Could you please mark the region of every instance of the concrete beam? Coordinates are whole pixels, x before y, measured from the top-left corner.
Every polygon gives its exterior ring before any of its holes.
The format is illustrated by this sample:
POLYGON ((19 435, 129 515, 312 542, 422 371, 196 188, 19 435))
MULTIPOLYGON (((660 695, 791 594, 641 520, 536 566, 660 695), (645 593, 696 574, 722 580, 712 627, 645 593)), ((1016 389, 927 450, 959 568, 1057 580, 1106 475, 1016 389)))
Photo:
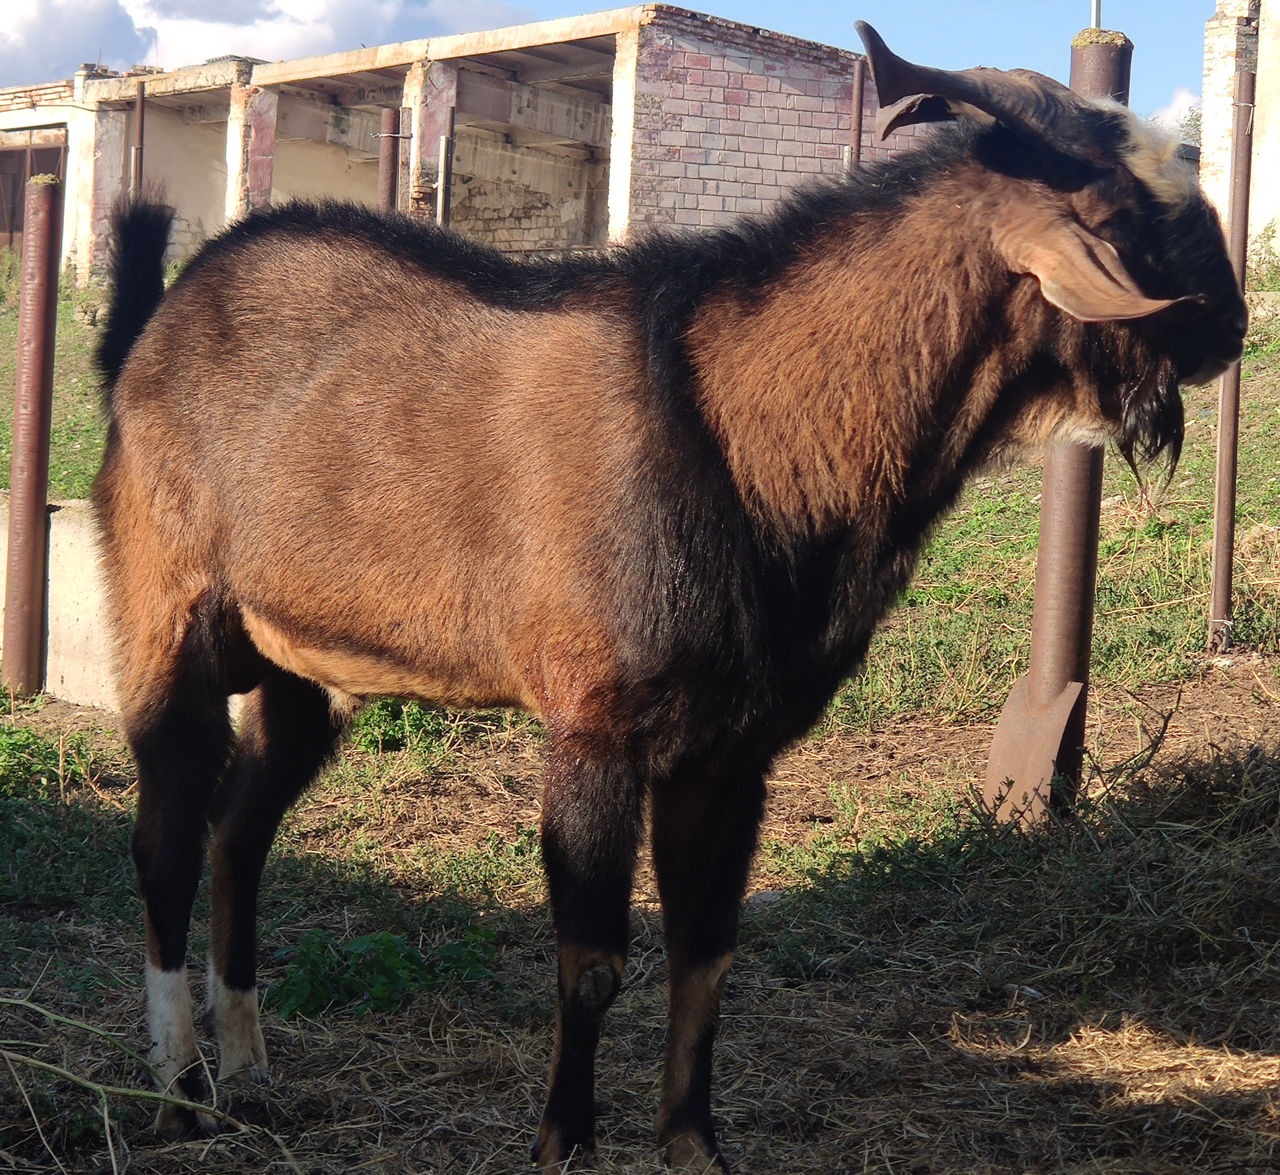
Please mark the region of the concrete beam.
POLYGON ((651 19, 656 5, 641 5, 585 15, 472 33, 467 33, 401 42, 380 46, 254 66, 252 81, 256 86, 275 86, 313 79, 411 66, 419 61, 454 59, 616 34, 651 19))
POLYGON ((403 81, 381 86, 358 86, 344 87, 338 96, 342 105, 350 107, 375 108, 397 108, 402 105, 403 81))
MULTIPOLYGON (((147 98, 159 98, 217 90, 227 90, 234 85, 248 83, 254 64, 242 58, 229 61, 190 67, 145 77, 147 98)), ((125 103, 131 107, 136 99, 138 77, 129 78, 87 79, 84 84, 85 99, 90 103, 125 103)))
POLYGON ((252 80, 254 85, 275 86, 302 83, 320 78, 340 78, 348 75, 397 68, 406 68, 431 56, 429 38, 258 65, 254 68, 252 80))
POLYGON ((435 59, 455 58, 550 45, 617 34, 640 25, 650 23, 659 5, 649 4, 481 32, 459 34, 432 38, 430 45, 430 55, 435 59))
POLYGON ((610 140, 611 111, 608 104, 591 96, 573 96, 500 80, 464 69, 458 70, 457 93, 458 118, 460 122, 512 128, 541 141, 578 144, 606 151, 610 140))
POLYGON ((536 65, 530 64, 523 65, 519 68, 516 80, 521 83, 530 85, 549 82, 571 83, 612 77, 613 53, 586 46, 576 46, 578 52, 591 54, 590 59, 571 64, 548 59, 536 65))
POLYGON ((356 109, 298 95, 286 94, 279 97, 276 126, 276 141, 316 141, 341 147, 375 157, 379 151, 378 135, 380 123, 379 115, 362 109, 356 109))

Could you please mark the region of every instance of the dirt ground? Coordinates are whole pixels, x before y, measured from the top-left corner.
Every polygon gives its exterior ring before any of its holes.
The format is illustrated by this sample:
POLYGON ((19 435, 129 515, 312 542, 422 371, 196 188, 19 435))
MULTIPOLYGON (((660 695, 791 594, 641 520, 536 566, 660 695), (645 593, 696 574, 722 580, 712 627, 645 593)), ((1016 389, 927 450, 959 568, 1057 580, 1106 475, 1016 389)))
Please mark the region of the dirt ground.
MULTIPOLYGON (((866 921, 824 925, 805 895, 785 891, 763 860, 753 878, 740 953, 729 986, 717 1063, 716 1115, 727 1155, 739 1175, 1065 1173, 1280 1171, 1280 1051, 1271 1046, 1280 1015, 1271 959, 1255 968, 1242 998, 1202 960, 1170 973, 1165 989, 1130 982, 1122 956, 1174 950, 1174 938, 1077 944, 1066 915, 1044 910, 1029 878, 984 879, 979 868, 954 887, 868 899, 866 921), (1194 982, 1240 1002, 1239 1024, 1181 1001, 1180 987, 1194 982), (984 938, 989 928, 1012 917, 1015 936, 984 938), (1097 950, 1098 985, 1077 982, 1097 950), (777 961, 798 950, 804 961, 791 971, 777 961)), ((276 1081, 270 1091, 224 1091, 224 1104, 245 1129, 194 1142, 163 1143, 150 1134, 146 1107, 113 1102, 112 1146, 60 1143, 59 1121, 96 1112, 96 1100, 68 1087, 58 1109, 0 1098, 25 1145, 0 1154, 0 1170, 89 1172, 300 1171, 313 1175, 363 1171, 412 1174, 524 1172, 550 1052, 552 948, 545 912, 535 904, 514 913, 499 967, 502 997, 466 992, 416 998, 398 1014, 265 1021, 276 1081), (50 1146, 41 1148, 29 1122, 40 1121, 50 1146)), ((853 788, 869 810, 947 788, 963 792, 981 778, 994 724, 947 725, 912 719, 872 731, 815 734, 778 763, 764 837, 782 843, 805 843, 836 819, 833 788, 853 788)), ((1138 692, 1094 690, 1090 708, 1090 750, 1104 772, 1142 752, 1169 718, 1156 764, 1233 745, 1274 745, 1280 728, 1280 661, 1244 654, 1205 661, 1193 681, 1138 692)), ((448 771, 392 787, 370 829, 390 862, 422 840, 464 848, 537 821, 539 748, 527 734, 497 735, 460 748, 448 771)), ((641 879, 628 983, 610 1018, 600 1057, 600 1173, 626 1175, 661 1170, 651 1133, 666 1008, 660 928, 647 875, 641 879)), ((136 1086, 137 1068, 75 1029, 49 1030, 26 1013, 5 1036, 105 1085, 136 1086)), ((32 997, 141 1046, 141 985, 106 992, 92 1007, 58 1003, 46 983, 32 997)), ((326 816, 331 797, 304 803, 294 820, 301 843, 318 857, 340 858, 352 833, 326 816)), ((21 720, 48 732, 110 729, 113 716, 52 703, 21 720)), ((139 947, 69 926, 68 938, 126 976, 134 971, 139 947)), ((318 887, 312 917, 342 931, 343 910, 328 909, 318 887)), ((1280 883, 1269 874, 1258 900, 1280 909, 1280 883)), ((1105 926, 1116 891, 1103 888, 1096 921, 1105 926)))

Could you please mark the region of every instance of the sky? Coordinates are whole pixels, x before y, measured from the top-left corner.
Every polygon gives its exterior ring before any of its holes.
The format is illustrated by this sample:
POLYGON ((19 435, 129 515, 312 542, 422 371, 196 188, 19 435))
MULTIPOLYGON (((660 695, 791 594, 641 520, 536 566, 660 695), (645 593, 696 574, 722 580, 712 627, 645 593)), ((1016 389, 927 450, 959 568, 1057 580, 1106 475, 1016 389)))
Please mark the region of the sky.
MULTIPOLYGON (((85 61, 123 70, 135 63, 174 68, 229 53, 274 61, 456 32, 475 31, 623 6, 586 0, 6 0, 0 31, 0 87, 67 78, 85 61)), ((913 6, 898 0, 801 0, 794 7, 761 0, 697 0, 684 6, 759 27, 846 48, 861 49, 852 22, 856 17, 874 25, 896 53, 919 63, 953 70, 979 65, 1030 68, 1067 81, 1072 36, 1092 23, 1091 0, 922 0, 913 6)), ((1214 14, 1214 0, 1101 0, 1101 27, 1123 30, 1135 44, 1131 104, 1142 115, 1174 117, 1200 94, 1204 22, 1214 14)))

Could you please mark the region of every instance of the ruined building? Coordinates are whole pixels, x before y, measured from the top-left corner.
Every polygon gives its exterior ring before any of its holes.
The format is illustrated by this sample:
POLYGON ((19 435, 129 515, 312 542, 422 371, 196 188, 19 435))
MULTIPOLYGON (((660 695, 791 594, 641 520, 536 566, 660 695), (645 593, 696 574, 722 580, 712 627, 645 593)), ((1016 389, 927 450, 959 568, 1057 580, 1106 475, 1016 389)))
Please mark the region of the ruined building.
POLYGON ((486 32, 437 37, 290 61, 226 58, 164 72, 138 71, 123 77, 84 67, 69 81, 0 90, 0 245, 16 241, 23 181, 30 174, 56 170, 65 178, 64 252, 81 280, 102 263, 104 223, 113 201, 128 185, 139 144, 144 182, 160 184, 179 212, 172 254, 180 258, 246 211, 284 198, 333 196, 377 203, 382 111, 399 110, 398 207, 434 216, 441 139, 452 131, 451 226, 509 251, 559 250, 622 240, 635 225, 710 225, 769 207, 785 190, 815 174, 840 172, 853 152, 866 159, 903 144, 903 135, 885 146, 873 142, 874 94, 853 53, 667 6, 651 4, 486 32), (866 101, 854 103, 854 74, 862 81, 866 101), (861 113, 860 135, 851 135, 852 120, 861 113))

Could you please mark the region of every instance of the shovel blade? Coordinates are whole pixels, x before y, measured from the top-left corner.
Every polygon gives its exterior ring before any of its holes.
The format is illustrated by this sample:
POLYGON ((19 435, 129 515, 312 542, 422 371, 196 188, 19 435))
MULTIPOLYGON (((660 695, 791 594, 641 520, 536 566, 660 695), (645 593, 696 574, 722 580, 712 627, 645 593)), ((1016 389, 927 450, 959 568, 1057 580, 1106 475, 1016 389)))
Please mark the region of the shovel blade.
POLYGON ((1022 676, 1015 684, 1003 709, 993 737, 982 803, 998 820, 1028 828, 1044 818, 1050 800, 1051 784, 1071 714, 1084 687, 1082 682, 1072 681, 1046 706, 1034 707, 1030 700, 1028 677, 1022 676))

